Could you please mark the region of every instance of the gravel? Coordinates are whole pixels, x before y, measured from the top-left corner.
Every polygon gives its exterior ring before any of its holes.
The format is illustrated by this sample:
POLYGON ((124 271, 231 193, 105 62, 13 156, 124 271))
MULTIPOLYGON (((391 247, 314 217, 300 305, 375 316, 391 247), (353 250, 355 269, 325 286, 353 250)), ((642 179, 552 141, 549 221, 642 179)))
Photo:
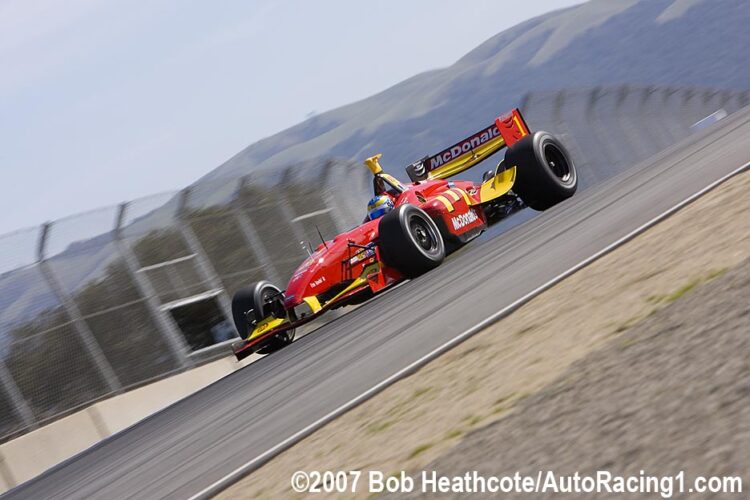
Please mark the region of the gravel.
MULTIPOLYGON (((662 299, 673 302, 615 337, 604 346, 575 363, 547 388, 522 401, 509 416, 466 435, 457 446, 428 465, 423 469, 453 476, 476 470, 482 475, 513 475, 516 471, 536 476, 537 471, 552 471, 557 474, 594 474, 598 470, 606 470, 615 475, 673 475, 685 470, 686 486, 697 476, 741 476, 744 494, 730 496, 737 499, 750 494, 750 331, 750 259, 728 272, 696 287, 662 299)), ((565 498, 563 494, 518 494, 519 498, 565 498)), ((660 497, 653 493, 648 498, 660 497)))

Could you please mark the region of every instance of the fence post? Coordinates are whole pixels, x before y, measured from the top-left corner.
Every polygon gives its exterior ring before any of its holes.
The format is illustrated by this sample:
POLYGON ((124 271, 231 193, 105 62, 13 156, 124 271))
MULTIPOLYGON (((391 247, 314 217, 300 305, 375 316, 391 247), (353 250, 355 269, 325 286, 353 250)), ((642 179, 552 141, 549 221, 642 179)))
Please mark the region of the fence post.
POLYGON ((187 355, 189 349, 173 320, 161 309, 157 294, 148 277, 139 271, 140 263, 130 247, 122 237, 122 225, 130 202, 125 202, 119 205, 114 234, 114 241, 117 249, 124 261, 127 269, 139 293, 145 300, 147 309, 155 322, 180 367, 184 368, 193 367, 193 362, 187 355))
MULTIPOLYGON (((335 202, 332 200, 333 196, 333 190, 330 186, 329 177, 334 166, 332 161, 328 160, 323 167, 324 171, 322 177, 323 194, 324 192, 323 200, 327 209, 333 214, 334 223, 338 233, 346 231, 349 227, 345 220, 346 218, 345 214, 341 211, 340 201, 343 195, 339 197, 339 202, 335 202)), ((325 235, 330 237, 332 235, 325 235)))
MULTIPOLYGON (((622 85, 617 90, 615 107, 613 112, 616 117, 616 120, 624 138, 633 152, 638 151, 642 143, 634 129, 633 118, 626 118, 626 114, 623 110, 623 105, 631 91, 627 85, 622 85)), ((627 160, 633 162, 631 160, 637 156, 635 153, 627 160)))
POLYGON ((45 257, 45 249, 51 223, 48 222, 42 225, 38 249, 38 264, 43 276, 51 290, 60 302, 71 320, 75 330, 84 347, 103 379, 109 390, 116 393, 121 391, 122 387, 111 365, 104 355, 93 334, 86 323, 75 302, 58 280, 45 257))
MULTIPOLYGON (((613 149, 612 140, 607 134, 602 133, 601 121, 596 112, 599 100, 604 94, 607 91, 601 87, 595 87, 590 92, 585 113, 592 132, 596 140, 600 147, 601 152, 607 164, 604 166, 610 169, 618 164, 618 153, 613 149)), ((597 181, 602 179, 604 176, 593 174, 597 181)))
POLYGON ((694 104, 692 102, 696 96, 698 89, 690 88, 685 89, 682 101, 683 108, 685 109, 685 113, 686 125, 688 128, 700 118, 693 108, 694 104))
POLYGON ((661 90, 661 105, 664 111, 661 115, 663 115, 662 123, 666 127, 668 135, 676 142, 683 138, 687 133, 687 127, 682 122, 682 114, 678 111, 673 112, 670 109, 670 105, 672 101, 671 97, 677 93, 677 89, 670 87, 666 87, 661 90), (669 119, 666 119, 666 115, 668 115, 669 119))
POLYGON ((343 209, 345 213, 343 221, 347 224, 340 232, 347 231, 362 221, 366 213, 365 203, 372 197, 372 177, 364 164, 350 163, 338 163, 332 163, 328 176, 335 175, 334 169, 342 170, 346 168, 346 179, 347 185, 337 196, 337 207, 340 214, 343 209))
POLYGON ((239 229, 259 262, 263 267, 267 278, 274 283, 278 283, 281 281, 279 273, 269 255, 251 220, 241 208, 240 200, 241 194, 246 184, 246 177, 242 177, 238 182, 236 193, 233 199, 233 212, 235 217, 239 224, 239 229))
POLYGON ((186 209, 190 193, 190 187, 184 189, 180 192, 179 203, 177 211, 177 227, 187 244, 191 252, 195 255, 198 271, 206 282, 208 282, 212 289, 218 290, 217 300, 227 320, 231 320, 233 317, 231 307, 231 301, 223 284, 199 240, 186 218, 186 209))
MULTIPOLYGON (((306 237, 303 231, 300 230, 299 223, 296 219, 296 216, 292 207, 288 200, 286 192, 282 191, 279 195, 278 208, 283 218, 288 221, 294 235, 294 236, 300 244, 306 243, 306 237)), ((291 179, 293 168, 289 166, 285 171, 282 178, 281 186, 288 185, 291 179)), ((304 255, 302 248, 300 245, 300 255, 304 255)))
POLYGON ((707 106, 710 102, 718 93, 719 92, 715 89, 710 88, 705 90, 704 89, 702 98, 704 107, 705 106, 707 106))
MULTIPOLYGON (((587 166, 589 162, 579 144, 578 139, 575 134, 565 120, 562 113, 566 103, 566 97, 565 90, 561 90, 556 93, 553 106, 553 110, 552 123, 555 128, 554 132, 558 134, 563 134, 567 140, 565 145, 572 155, 578 166, 582 168, 587 166)), ((526 99, 527 103, 531 101, 531 92, 526 99)))
POLYGON ((658 91, 654 86, 649 86, 642 89, 641 108, 641 114, 644 118, 642 123, 650 138, 651 137, 656 148, 653 152, 653 154, 657 153, 670 146, 674 141, 669 135, 665 135, 666 129, 661 126, 654 126, 657 118, 663 121, 664 115, 664 109, 654 112, 654 107, 650 104, 653 95, 658 91))

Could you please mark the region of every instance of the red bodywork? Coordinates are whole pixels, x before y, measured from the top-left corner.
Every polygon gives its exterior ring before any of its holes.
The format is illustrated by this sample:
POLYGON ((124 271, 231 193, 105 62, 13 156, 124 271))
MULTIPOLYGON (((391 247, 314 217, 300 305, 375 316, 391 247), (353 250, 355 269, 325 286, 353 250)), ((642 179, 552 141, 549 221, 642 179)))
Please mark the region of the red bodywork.
MULTIPOLYGON (((379 220, 369 221, 322 244, 300 265, 291 278, 284 292, 284 307, 292 320, 272 328, 262 334, 245 341, 235 352, 239 360, 247 356, 261 344, 274 335, 304 324, 331 308, 349 303, 362 294, 374 294, 402 280, 399 272, 380 261, 377 246, 379 220), (305 308, 305 297, 316 297, 322 308, 303 317, 299 312, 300 307, 305 308), (360 276, 367 278, 352 289, 341 293, 360 276)), ((425 211, 436 223, 447 245, 456 247, 479 235, 487 226, 487 218, 480 197, 481 185, 470 181, 438 179, 404 184, 385 174, 383 176, 399 186, 390 192, 396 207, 407 203, 415 205, 425 211)), ((483 131, 489 139, 502 136, 505 146, 511 145, 529 132, 518 110, 513 111, 495 120, 495 124, 434 156, 448 161, 466 151, 466 145, 478 140, 483 131)))
MULTIPOLYGON (((377 249, 378 228, 379 220, 369 221, 322 244, 299 266, 289 281, 284 293, 284 307, 294 315, 294 309, 303 304, 303 298, 313 296, 324 296, 335 287, 340 287, 362 275, 366 267, 379 262, 379 270, 368 276, 366 283, 337 298, 335 303, 342 303, 363 292, 376 293, 402 280, 401 273, 379 261, 377 249)), ((478 204, 478 194, 480 186, 470 181, 432 180, 415 184, 400 184, 405 190, 393 200, 396 207, 408 203, 418 206, 434 219, 447 243, 462 244, 478 235, 488 226, 482 206, 478 204), (437 197, 448 200, 448 205, 437 197)), ((337 304, 321 301, 323 309, 319 312, 273 329, 262 335, 245 342, 235 353, 240 360, 252 353, 257 346, 272 336, 288 329, 297 327, 311 320, 337 304)))
MULTIPOLYGON (((379 219, 364 223, 348 232, 340 234, 332 240, 318 246, 313 254, 300 265, 291 278, 285 292, 285 308, 291 309, 300 304, 303 297, 316 296, 323 294, 337 284, 353 279, 361 275, 366 265, 376 262, 375 249, 367 256, 356 262, 352 262, 364 249, 360 248, 377 242, 379 219)), ((452 182, 443 180, 437 180, 418 184, 401 184, 406 190, 393 200, 396 207, 406 203, 416 205, 429 214, 435 221, 441 221, 449 234, 443 231, 443 238, 454 236, 459 242, 461 236, 472 231, 476 233, 486 228, 486 223, 482 209, 478 206, 470 207, 459 190, 463 189, 470 198, 476 190, 474 183, 467 181, 452 182), (437 195, 445 195, 454 209, 450 212, 443 202, 436 199, 437 195), (465 217, 471 210, 477 217, 465 217), (454 224, 452 219, 457 219, 461 224, 454 224), (452 191, 453 195, 446 195, 446 191, 452 191)), ((401 279, 400 273, 382 264, 379 275, 368 282, 372 292, 378 292, 383 288, 401 279)))

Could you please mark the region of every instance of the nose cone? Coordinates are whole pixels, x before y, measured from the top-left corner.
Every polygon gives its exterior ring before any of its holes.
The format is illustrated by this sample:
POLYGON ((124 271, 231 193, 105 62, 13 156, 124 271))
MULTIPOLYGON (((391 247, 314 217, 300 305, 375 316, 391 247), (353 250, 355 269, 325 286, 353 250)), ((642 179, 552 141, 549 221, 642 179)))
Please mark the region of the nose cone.
POLYGON ((349 241, 358 245, 364 245, 371 242, 376 236, 377 221, 371 221, 338 236, 320 247, 300 265, 290 279, 285 292, 285 307, 288 309, 300 304, 305 297, 316 296, 326 291, 333 286, 342 282, 344 278, 343 273, 350 256, 349 247, 349 241))
POLYGON ((323 292, 339 281, 341 272, 339 263, 341 251, 338 245, 333 242, 327 242, 328 248, 320 248, 300 265, 290 279, 285 294, 285 308, 292 308, 301 303, 305 297, 315 296, 323 292))
POLYGON ((320 265, 316 260, 323 257, 317 257, 313 260, 314 255, 307 259, 300 265, 292 276, 287 286, 285 293, 285 300, 284 302, 285 308, 289 309, 294 307, 302 302, 304 297, 309 296, 310 283, 317 279, 317 275, 319 271, 320 265))

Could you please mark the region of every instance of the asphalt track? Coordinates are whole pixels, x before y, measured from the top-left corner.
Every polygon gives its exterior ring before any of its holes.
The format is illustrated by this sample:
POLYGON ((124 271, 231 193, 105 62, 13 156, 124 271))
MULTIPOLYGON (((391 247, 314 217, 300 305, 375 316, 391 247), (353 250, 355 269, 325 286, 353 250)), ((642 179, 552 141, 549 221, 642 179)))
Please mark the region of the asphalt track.
MULTIPOLYGON (((441 267, 358 308, 306 336, 276 354, 263 358, 5 494, 14 498, 188 498, 200 492, 363 393, 471 327, 602 250, 695 193, 750 161, 750 111, 744 110, 723 120, 717 127, 698 134, 639 165, 498 236, 470 245, 452 256, 441 267)), ((300 464, 301 469, 315 464, 300 464)))

